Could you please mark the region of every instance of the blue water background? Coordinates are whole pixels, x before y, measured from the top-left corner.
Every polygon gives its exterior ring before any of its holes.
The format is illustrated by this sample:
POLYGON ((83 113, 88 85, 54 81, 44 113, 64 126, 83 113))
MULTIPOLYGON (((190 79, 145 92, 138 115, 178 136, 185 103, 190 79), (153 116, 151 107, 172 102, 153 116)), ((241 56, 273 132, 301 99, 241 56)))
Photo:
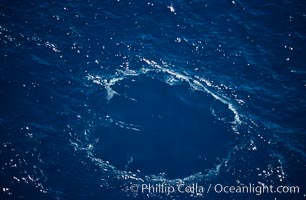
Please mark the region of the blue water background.
MULTIPOLYGON (((298 195, 271 194, 267 196, 211 194, 202 198, 213 199, 305 199, 306 132, 306 68, 305 63, 306 5, 305 1, 202 1, 198 0, 188 1, 89 1, 1 1, 0 6, 0 92, 1 96, 0 109, 0 193, 1 199, 146 199, 146 195, 136 195, 124 190, 129 184, 140 182, 130 177, 141 178, 153 183, 153 174, 159 180, 169 181, 190 176, 200 184, 214 183, 231 184, 260 182, 276 185, 299 185, 302 191, 298 195)), ((152 195, 152 199, 189 199, 194 197, 178 194, 178 196, 152 195)))

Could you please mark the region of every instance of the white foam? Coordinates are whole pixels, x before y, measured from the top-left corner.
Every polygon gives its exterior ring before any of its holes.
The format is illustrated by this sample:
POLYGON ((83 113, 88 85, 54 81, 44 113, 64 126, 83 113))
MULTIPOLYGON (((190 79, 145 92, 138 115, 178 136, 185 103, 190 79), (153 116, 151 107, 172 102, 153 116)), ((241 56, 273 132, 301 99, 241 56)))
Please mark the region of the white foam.
POLYGON ((193 89, 198 89, 196 90, 204 91, 209 94, 214 98, 219 101, 228 106, 228 109, 232 111, 234 115, 234 119, 233 124, 237 125, 241 124, 240 116, 237 110, 233 104, 228 100, 216 94, 203 85, 201 82, 205 83, 208 87, 212 87, 212 83, 207 80, 203 78, 198 77, 197 80, 187 75, 184 75, 168 68, 164 68, 156 63, 155 61, 150 60, 143 58, 142 60, 148 64, 152 67, 159 69, 159 71, 166 73, 173 76, 177 79, 187 82, 193 89))
POLYGON ((166 7, 170 10, 170 12, 175 13, 175 9, 172 4, 169 6, 166 7))
POLYGON ((114 95, 119 94, 114 90, 113 90, 111 86, 115 85, 118 82, 124 78, 120 77, 115 77, 108 80, 97 75, 95 76, 89 74, 86 76, 88 80, 92 80, 93 83, 104 86, 105 90, 106 88, 107 94, 106 98, 109 102, 113 97, 114 95))

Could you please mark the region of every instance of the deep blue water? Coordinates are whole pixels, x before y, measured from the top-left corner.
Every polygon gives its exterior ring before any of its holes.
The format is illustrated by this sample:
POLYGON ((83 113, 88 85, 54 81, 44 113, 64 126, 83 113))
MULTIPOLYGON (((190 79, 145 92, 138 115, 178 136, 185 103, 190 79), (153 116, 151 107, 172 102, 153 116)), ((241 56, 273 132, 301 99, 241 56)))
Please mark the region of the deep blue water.
POLYGON ((0 134, 0 199, 105 199, 109 200, 130 199, 305 199, 306 155, 306 53, 306 2, 301 0, 291 1, 254 1, 230 0, 206 1, 202 0, 144 1, 107 0, 99 1, 1 1, 0 6, 0 134), (197 183, 206 187, 210 184, 234 185, 253 184, 300 186, 299 194, 219 194, 212 192, 199 196, 176 193, 170 195, 133 193, 130 189, 131 184, 175 184, 179 182, 186 184, 197 183))

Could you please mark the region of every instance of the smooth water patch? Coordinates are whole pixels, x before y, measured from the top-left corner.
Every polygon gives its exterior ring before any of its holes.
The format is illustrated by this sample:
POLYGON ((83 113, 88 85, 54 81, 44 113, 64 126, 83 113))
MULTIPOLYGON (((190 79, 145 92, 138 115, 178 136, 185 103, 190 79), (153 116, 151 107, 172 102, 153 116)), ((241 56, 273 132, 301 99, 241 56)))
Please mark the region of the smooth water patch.
POLYGON ((100 138, 95 147, 95 154, 104 160, 108 160, 111 164, 121 170, 135 171, 139 170, 145 174, 153 174, 166 173, 169 178, 178 178, 183 177, 210 169, 217 163, 219 158, 223 158, 226 154, 226 150, 233 138, 231 130, 224 122, 218 120, 212 115, 210 107, 216 100, 204 92, 191 90, 188 84, 184 84, 171 86, 157 79, 143 75, 132 79, 127 79, 123 80, 112 88, 118 93, 106 104, 104 112, 109 113, 107 117, 115 126, 103 126, 97 129, 94 135, 100 138))

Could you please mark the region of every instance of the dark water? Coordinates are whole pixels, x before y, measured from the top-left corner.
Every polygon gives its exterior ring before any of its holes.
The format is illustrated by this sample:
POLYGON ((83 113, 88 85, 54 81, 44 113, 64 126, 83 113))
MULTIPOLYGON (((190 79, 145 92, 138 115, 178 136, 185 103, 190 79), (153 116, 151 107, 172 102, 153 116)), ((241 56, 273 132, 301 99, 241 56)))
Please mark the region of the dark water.
POLYGON ((180 1, 109 1, 2 1, 0 5, 0 83, 1 102, 0 107, 0 199, 221 199, 305 199, 306 155, 306 95, 306 3, 302 1, 180 1), (197 183, 204 186, 211 184, 233 185, 254 184, 300 186, 299 194, 219 194, 213 192, 201 195, 175 193, 171 195, 134 193, 129 190, 130 184, 174 184, 178 182, 188 184, 197 183))

